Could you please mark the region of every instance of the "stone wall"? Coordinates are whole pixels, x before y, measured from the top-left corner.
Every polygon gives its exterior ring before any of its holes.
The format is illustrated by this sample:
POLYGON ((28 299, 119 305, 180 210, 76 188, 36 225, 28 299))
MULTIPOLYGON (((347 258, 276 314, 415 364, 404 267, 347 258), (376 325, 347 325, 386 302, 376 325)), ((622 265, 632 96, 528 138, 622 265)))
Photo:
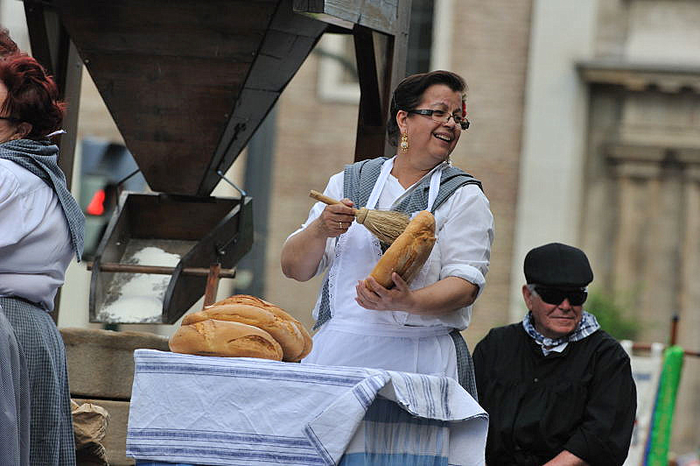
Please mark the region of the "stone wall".
MULTIPOLYGON (((582 215, 582 234, 584 246, 596 267, 596 284, 627 304, 628 316, 640 323, 639 341, 670 343, 672 317, 680 317, 676 343, 691 351, 700 351, 700 314, 697 305, 700 289, 697 278, 700 267, 700 245, 697 238, 700 224, 700 31, 697 26, 700 15, 700 4, 693 1, 621 1, 600 2, 595 58, 582 67, 584 79, 589 82, 590 98, 587 160, 585 174, 587 190, 582 215)), ((696 450, 700 440, 696 425, 700 404, 700 360, 686 356, 675 413, 672 451, 683 453, 696 450)))

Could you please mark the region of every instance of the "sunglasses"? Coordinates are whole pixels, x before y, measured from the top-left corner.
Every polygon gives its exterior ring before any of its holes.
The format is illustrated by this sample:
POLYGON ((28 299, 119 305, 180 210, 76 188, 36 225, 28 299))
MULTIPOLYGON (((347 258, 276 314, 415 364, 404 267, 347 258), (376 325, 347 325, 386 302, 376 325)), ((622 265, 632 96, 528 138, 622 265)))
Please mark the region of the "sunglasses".
POLYGON ((564 299, 568 299, 570 304, 573 306, 578 306, 583 304, 587 298, 587 291, 580 289, 566 289, 542 286, 536 285, 534 288, 535 292, 539 295, 542 300, 548 304, 557 305, 564 301, 564 299))

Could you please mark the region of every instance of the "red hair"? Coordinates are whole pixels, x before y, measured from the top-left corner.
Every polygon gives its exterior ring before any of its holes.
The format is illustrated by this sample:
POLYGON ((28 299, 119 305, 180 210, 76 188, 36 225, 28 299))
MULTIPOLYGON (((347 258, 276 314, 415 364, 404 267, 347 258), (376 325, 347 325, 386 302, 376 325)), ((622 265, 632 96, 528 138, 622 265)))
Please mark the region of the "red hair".
POLYGON ((42 139, 52 132, 60 129, 65 109, 65 104, 59 100, 59 92, 54 80, 48 75, 43 67, 32 57, 22 54, 17 54, 0 59, 0 79, 6 87, 8 92, 5 100, 0 106, 4 114, 20 122, 26 122, 32 125, 31 132, 24 137, 30 139, 42 139))
POLYGON ((0 56, 5 56, 14 54, 19 53, 19 49, 16 43, 10 38, 9 31, 5 28, 0 28, 0 56))

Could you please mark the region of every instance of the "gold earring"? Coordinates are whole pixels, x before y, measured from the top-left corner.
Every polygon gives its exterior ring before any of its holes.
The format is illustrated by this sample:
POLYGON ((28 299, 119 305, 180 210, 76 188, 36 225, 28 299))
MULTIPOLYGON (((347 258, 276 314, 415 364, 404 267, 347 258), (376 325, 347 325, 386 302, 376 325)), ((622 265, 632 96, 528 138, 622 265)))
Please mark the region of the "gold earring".
POLYGON ((408 137, 407 132, 404 132, 401 137, 400 146, 401 151, 406 152, 408 151, 409 147, 408 137))

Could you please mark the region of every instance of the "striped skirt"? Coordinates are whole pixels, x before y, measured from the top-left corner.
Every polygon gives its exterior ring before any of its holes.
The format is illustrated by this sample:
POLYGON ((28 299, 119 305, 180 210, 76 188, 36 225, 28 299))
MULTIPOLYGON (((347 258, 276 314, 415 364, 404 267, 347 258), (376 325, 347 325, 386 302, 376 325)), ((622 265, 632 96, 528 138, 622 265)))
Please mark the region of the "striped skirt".
POLYGON ((26 358, 29 375, 30 387, 30 465, 35 466, 71 466, 76 464, 66 357, 64 344, 59 331, 49 314, 35 305, 21 299, 0 297, 0 307, 12 326, 20 346, 26 358))

